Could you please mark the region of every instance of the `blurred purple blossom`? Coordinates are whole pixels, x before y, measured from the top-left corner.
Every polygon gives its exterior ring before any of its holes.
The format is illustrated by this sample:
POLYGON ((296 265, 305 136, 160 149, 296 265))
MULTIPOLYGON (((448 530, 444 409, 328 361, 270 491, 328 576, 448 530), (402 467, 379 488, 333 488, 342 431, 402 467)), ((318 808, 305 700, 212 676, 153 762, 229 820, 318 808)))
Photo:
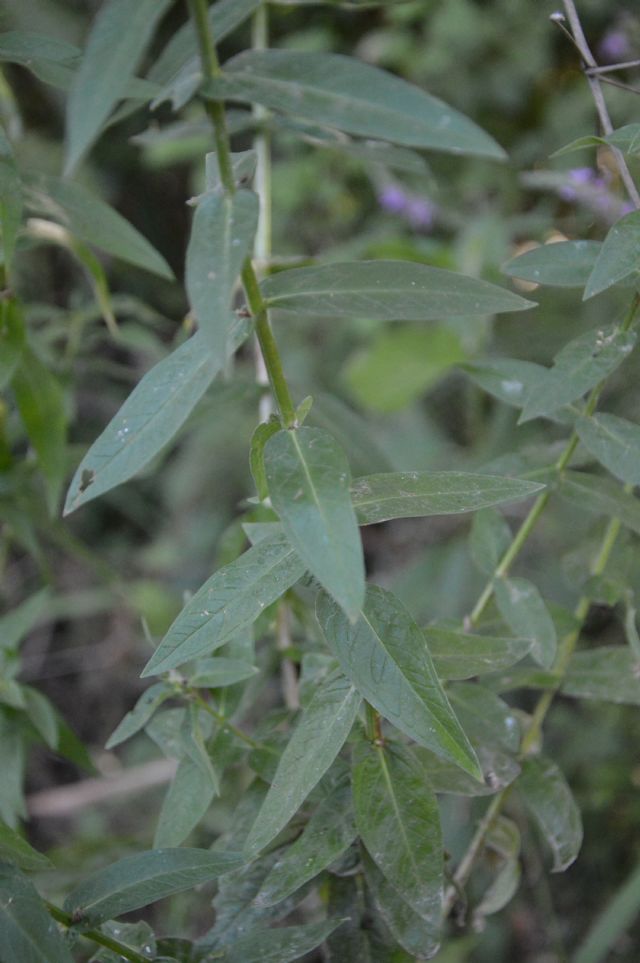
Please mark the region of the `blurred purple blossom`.
POLYGON ((609 63, 614 63, 622 60, 630 54, 630 45, 627 35, 620 29, 614 28, 606 32, 598 46, 598 52, 601 58, 609 63))
POLYGON ((378 192, 377 199, 381 208, 391 214, 402 215, 413 228, 420 230, 428 230, 433 226, 437 213, 437 207, 433 202, 426 198, 410 194, 397 184, 389 183, 378 192))
POLYGON ((382 208, 390 213, 398 214, 404 212, 409 199, 401 187, 393 184, 386 184, 378 194, 378 202, 382 208))

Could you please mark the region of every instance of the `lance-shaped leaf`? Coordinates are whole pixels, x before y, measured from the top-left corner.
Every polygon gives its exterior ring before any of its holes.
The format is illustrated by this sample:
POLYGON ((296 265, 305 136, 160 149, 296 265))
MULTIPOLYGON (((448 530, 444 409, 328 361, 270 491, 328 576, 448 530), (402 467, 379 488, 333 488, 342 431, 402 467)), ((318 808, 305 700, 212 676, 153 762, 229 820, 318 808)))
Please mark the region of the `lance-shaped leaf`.
POLYGON ((547 608, 536 586, 527 580, 521 578, 499 579, 495 587, 496 600, 501 614, 512 631, 521 638, 530 640, 531 654, 536 661, 545 668, 549 668, 554 661, 557 645, 557 639, 555 627, 547 608))
POLYGON ((19 64, 28 69, 37 77, 44 82, 66 90, 70 87, 74 75, 73 70, 79 62, 81 52, 78 47, 68 43, 37 32, 25 30, 16 30, 0 33, 0 60, 19 64))
POLYGON ((221 657, 199 660, 193 673, 189 675, 189 686, 216 688, 230 686, 253 677, 259 672, 258 668, 240 659, 221 657))
POLYGON ((520 844, 520 833, 516 823, 500 815, 487 834, 485 847, 497 855, 500 861, 497 873, 479 903, 474 907, 473 918, 476 925, 481 926, 484 917, 500 911, 511 899, 517 890, 521 874, 519 862, 520 844))
POLYGON ((354 748, 352 773, 353 801, 358 831, 368 851, 384 875, 403 898, 423 919, 439 921, 441 910, 443 867, 442 835, 437 800, 425 778, 424 771, 406 748, 399 746, 374 746, 367 742, 361 742, 354 748))
POLYGON ((173 685, 163 682, 159 682, 150 686, 140 697, 132 710, 127 713, 107 741, 105 748, 109 750, 129 739, 146 725, 160 706, 176 692, 173 685))
POLYGON ((618 518, 626 527, 640 534, 640 499, 628 492, 612 479, 575 471, 565 471, 561 477, 558 493, 561 497, 575 504, 581 509, 595 513, 618 518))
POLYGON ((226 362, 234 317, 231 311, 233 295, 243 263, 252 245, 258 219, 259 205, 257 195, 247 190, 241 190, 232 195, 215 192, 205 194, 196 207, 186 258, 186 287, 190 303, 203 335, 205 344, 217 364, 226 362))
POLYGON ((26 346, 11 382, 20 414, 30 441, 36 453, 39 467, 46 482, 48 508, 51 514, 56 511, 66 469, 66 415, 63 390, 60 383, 32 350, 26 346))
POLYGON ((637 656, 631 649, 625 646, 607 646, 576 652, 571 658, 562 687, 563 694, 579 698, 601 700, 621 704, 640 705, 640 671, 637 656))
POLYGON ((0 819, 0 861, 11 863, 23 871, 40 871, 53 868, 50 860, 43 854, 34 849, 22 836, 0 819))
POLYGON ((595 263, 602 246, 600 242, 585 240, 576 240, 542 245, 508 261, 502 268, 503 273, 516 278, 549 286, 570 287, 581 287, 585 285, 595 263))
POLYGON ((372 524, 399 517, 414 517, 469 512, 493 505, 529 497, 545 487, 541 484, 515 478, 458 472, 397 472, 368 475, 355 480, 352 486, 352 501, 361 525, 372 524))
POLYGON ((350 623, 338 606, 323 592, 317 599, 317 615, 322 631, 335 652, 345 672, 359 691, 384 717, 420 744, 455 763, 480 780, 482 776, 474 752, 453 711, 438 679, 421 631, 400 601, 390 593, 376 586, 369 586, 364 607, 356 624, 350 623))
POLYGON ((25 963, 73 963, 70 952, 60 932, 47 911, 45 905, 30 881, 9 864, 0 864, 0 959, 25 963))
POLYGON ((323 429, 303 427, 298 429, 281 431, 269 438, 264 447, 264 464, 269 492, 273 506, 279 515, 285 532, 298 555, 327 591, 338 601, 350 618, 355 618, 364 600, 365 578, 362 548, 357 522, 349 494, 350 471, 346 455, 329 433, 323 429))
POLYGON ((262 540, 233 562, 216 572, 198 591, 175 620, 142 673, 146 676, 166 671, 214 650, 229 641, 243 629, 249 627, 266 607, 277 599, 304 574, 305 568, 283 533, 277 533, 262 540))
POLYGON ((156 828, 153 845, 157 848, 179 846, 203 817, 215 795, 219 792, 217 780, 210 767, 201 765, 186 757, 181 759, 173 779, 163 801, 156 828))
POLYGON ((510 707, 484 685, 464 683, 458 683, 448 689, 452 705, 471 742, 480 762, 485 778, 485 784, 493 788, 508 784, 514 780, 520 771, 515 758, 520 745, 520 727, 518 719, 510 707))
POLYGON ((259 905, 268 906, 276 904, 298 890, 307 882, 315 877, 345 852, 354 840, 356 832, 351 801, 351 787, 343 783, 321 802, 311 817, 300 837, 291 845, 284 850, 267 877, 255 899, 259 905))
POLYGON ((633 211, 622 218, 609 230, 588 280, 584 294, 584 300, 590 298, 629 276, 640 268, 640 211, 633 211))
POLYGON ((67 111, 67 149, 65 171, 68 175, 93 143, 116 103, 126 94, 129 83, 160 19, 173 0, 138 0, 132 7, 128 0, 107 0, 98 13, 91 29, 80 66, 76 74, 71 88, 67 111))
POLYGON ((65 901, 64 907, 76 920, 93 924, 122 915, 173 894, 192 888, 238 868, 244 861, 242 854, 217 852, 202 849, 170 848, 147 851, 138 855, 128 856, 91 875, 72 891, 65 901))
POLYGON ((527 638, 499 638, 470 634, 430 625, 424 629, 425 638, 438 675, 443 680, 464 680, 483 673, 492 672, 515 664, 528 654, 532 646, 531 640, 527 638))
POLYGON ((11 145, 0 125, 0 226, 2 230, 2 240, 4 264, 9 265, 12 260, 16 237, 20 225, 22 212, 22 189, 20 180, 16 167, 11 145))
POLYGON ((544 366, 521 360, 508 358, 472 364, 468 363, 460 365, 473 381, 490 394, 506 404, 516 407, 522 407, 526 402, 527 398, 533 394, 548 371, 544 366))
POLYGON ((353 58, 334 54, 278 50, 245 51, 224 64, 224 76, 206 84, 204 92, 213 97, 261 103, 271 108, 350 133, 392 141, 398 144, 503 159, 506 154, 493 139, 466 117, 442 102, 403 80, 353 58))
POLYGON ((166 278, 173 279, 173 273, 165 260, 134 227, 112 208, 79 184, 42 174, 36 174, 25 179, 25 203, 33 213, 51 219, 65 227, 74 237, 93 245, 114 256, 166 278))
POLYGON ((262 282, 263 295, 270 306, 279 310, 318 317, 348 317, 387 321, 423 321, 462 316, 483 316, 504 312, 518 311, 534 307, 534 303, 496 285, 454 272, 417 263, 397 260, 375 260, 290 269, 274 274, 262 282))
POLYGON ((423 747, 414 745, 412 752, 424 769, 426 778, 433 791, 438 794, 452 794, 464 796, 482 796, 494 794, 512 782, 520 772, 520 768, 516 761, 503 752, 494 752, 490 755, 486 752, 479 751, 479 756, 485 779, 484 783, 480 783, 458 767, 442 759, 423 747))
POLYGON ((554 365, 538 383, 532 386, 520 419, 520 423, 552 413, 558 408, 579 398, 611 373, 625 360, 632 350, 636 341, 636 333, 623 331, 616 327, 585 332, 565 346, 554 359, 554 365))
POLYGON ((353 726, 361 700, 357 691, 340 673, 333 673, 317 690, 310 702, 304 709, 280 760, 268 794, 247 839, 245 847, 250 853, 261 850, 278 835, 331 765, 342 748, 353 726))
POLYGON ((342 924, 343 920, 328 920, 323 922, 304 925, 255 930, 248 933, 232 944, 215 953, 215 959, 221 963, 290 963, 308 955, 312 950, 321 945, 328 936, 342 924))
POLYGON ((561 872, 567 869, 576 859, 582 843, 583 833, 580 812, 563 774, 554 762, 542 756, 526 758, 522 764, 522 771, 518 781, 518 787, 553 855, 553 872, 561 872))
POLYGON ((640 484, 640 425, 610 414, 597 412, 590 417, 577 419, 576 430, 582 443, 592 455, 614 475, 625 483, 633 485, 640 484))
POLYGON ((437 952, 441 936, 440 915, 426 920, 416 912, 405 900, 379 869, 366 850, 361 854, 366 883, 374 902, 384 922, 400 945, 411 957, 420 960, 431 959, 437 952))
MULTIPOLYGON (((145 375, 83 458, 73 477, 67 496, 64 513, 68 514, 82 505, 128 480, 148 464, 173 438, 222 367, 223 361, 212 357, 201 333, 197 333, 155 366, 145 375)), ((245 336, 246 328, 236 324, 235 343, 240 343, 245 336)))

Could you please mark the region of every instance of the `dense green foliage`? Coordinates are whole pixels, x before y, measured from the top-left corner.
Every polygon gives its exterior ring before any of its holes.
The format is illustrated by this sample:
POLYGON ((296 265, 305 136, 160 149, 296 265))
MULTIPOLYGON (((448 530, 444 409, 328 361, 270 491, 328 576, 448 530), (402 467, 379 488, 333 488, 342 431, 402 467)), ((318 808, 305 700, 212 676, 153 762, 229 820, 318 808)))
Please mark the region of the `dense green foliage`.
POLYGON ((520 0, 272 0, 103 0, 20 0, 0 20, 0 349, 0 538, 4 609, 0 628, 0 963, 326 961, 352 963, 635 960, 634 921, 640 907, 637 861, 640 644, 637 625, 640 517, 639 359, 640 199, 633 181, 640 145, 631 87, 606 88, 582 34, 578 14, 605 63, 630 59, 640 24, 591 0, 563 3, 568 20, 520 0))

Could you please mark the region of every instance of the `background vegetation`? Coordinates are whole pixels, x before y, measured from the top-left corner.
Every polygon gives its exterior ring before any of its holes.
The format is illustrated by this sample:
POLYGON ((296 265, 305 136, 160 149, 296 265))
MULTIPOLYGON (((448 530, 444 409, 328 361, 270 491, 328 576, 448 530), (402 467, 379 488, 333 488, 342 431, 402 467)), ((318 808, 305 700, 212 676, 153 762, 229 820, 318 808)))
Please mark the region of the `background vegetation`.
MULTIPOLYGON (((5 711, 0 743, 0 815, 10 824, 30 813, 28 839, 58 867, 37 877, 40 889, 55 903, 92 869, 150 845, 171 769, 145 765, 159 758, 158 746, 142 733, 116 750, 105 750, 107 739, 147 685, 138 675, 186 597, 246 544, 238 516, 254 493, 247 453, 261 398, 249 343, 203 397, 179 436, 141 475, 61 520, 59 487, 144 373, 184 339, 190 328, 183 285, 100 252, 97 266, 36 226, 19 236, 12 285, 22 298, 36 361, 31 375, 40 401, 23 402, 9 391, 0 408, 0 550, 4 673, 0 695, 5 711), (73 793, 77 782, 135 772, 143 784, 94 802, 73 793), (27 685, 39 722, 24 741, 15 679, 27 685)), ((403 76, 463 111, 506 147, 508 164, 429 153, 424 171, 393 170, 281 131, 273 146, 273 248, 278 258, 362 259, 403 257, 508 285, 500 266, 530 245, 575 238, 602 240, 627 203, 616 169, 603 149, 551 157, 563 144, 597 131, 593 103, 571 43, 549 20, 553 5, 522 0, 419 0, 358 12, 324 5, 272 6, 272 46, 349 53, 403 76)), ((518 410, 488 393, 462 369, 485 358, 505 356, 548 365, 559 349, 580 332, 621 316, 631 292, 618 286, 583 304, 579 289, 554 287, 535 290, 536 312, 427 326, 411 323, 390 327, 365 319, 336 323, 302 319, 277 331, 284 364, 297 398, 313 395, 312 424, 329 427, 348 452, 354 475, 393 470, 530 471, 549 465, 567 428, 542 419, 518 426, 518 410)), ((447 963, 562 960, 575 952, 592 921, 636 869, 640 821, 640 725, 635 707, 560 698, 549 716, 544 745, 568 777, 583 816, 585 837, 580 859, 565 874, 549 875, 546 851, 524 820, 521 888, 506 909, 452 939, 438 957, 447 963)), ((192 212, 184 201, 204 190, 203 155, 214 147, 201 104, 192 101, 176 120, 168 104, 130 114, 105 132, 75 178, 124 215, 150 241, 181 283, 192 212)), ((421 623, 468 613, 486 580, 469 553, 470 515, 392 521, 363 530, 367 572, 376 583, 394 591, 421 623)), ((22 172, 58 176, 62 167, 65 93, 8 56, 0 80, 0 114, 22 172)), ((517 566, 558 610, 572 608, 583 582, 586 546, 594 545, 602 523, 578 505, 553 498, 517 566)), ((636 534, 627 534, 617 549, 610 581, 598 585, 583 634, 588 645, 624 644, 633 595, 621 597, 613 582, 623 567, 632 592, 640 590, 636 534)), ((2 30, 31 30, 80 46, 100 4, 83 0, 5 0, 0 13, 2 30)), ((581 0, 583 26, 602 63, 635 58, 640 48, 640 21, 632 4, 581 0)), ((258 656, 263 678, 245 715, 251 729, 281 700, 282 662, 297 664, 305 648, 299 622, 291 635, 265 618, 258 656)), ((200 934, 210 923, 210 891, 180 895, 145 912, 159 932, 200 934)), ((230 828, 249 772, 234 768, 189 843, 201 847, 230 828)), ((606 410, 633 420, 640 409, 640 363, 637 352, 606 384, 606 410)), ((606 93, 616 128, 635 121, 638 101, 632 92, 612 87, 606 93)), ((631 922, 598 959, 637 960, 640 930, 631 922)), ((147 69, 186 16, 182 4, 174 4, 163 19, 145 61, 147 69)), ((221 44, 222 61, 249 44, 249 25, 244 23, 221 44)), ((238 117, 233 149, 248 148, 252 137, 238 117)), ((469 833, 485 803, 465 800, 469 833)), ((516 710, 532 709, 532 693, 509 695, 516 710)), ((512 529, 526 510, 517 502, 504 510, 512 529)), ((469 839, 446 839, 454 862, 469 839)), ((445 826, 461 816, 443 807, 445 826)), ((640 901, 636 880, 631 912, 640 901)))

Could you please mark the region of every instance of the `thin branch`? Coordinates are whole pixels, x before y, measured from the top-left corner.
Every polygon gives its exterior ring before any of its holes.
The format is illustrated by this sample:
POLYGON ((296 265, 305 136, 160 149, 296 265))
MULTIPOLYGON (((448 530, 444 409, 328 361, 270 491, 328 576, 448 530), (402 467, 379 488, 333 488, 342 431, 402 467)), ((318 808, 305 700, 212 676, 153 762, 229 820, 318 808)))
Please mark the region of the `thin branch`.
MULTIPOLYGON (((575 44, 580 53, 585 67, 585 75, 590 88, 603 131, 607 135, 613 132, 613 127, 604 96, 600 81, 597 75, 591 71, 598 66, 586 39, 577 11, 574 0, 562 0, 575 44)), ((636 209, 640 209, 640 195, 638 191, 622 154, 617 148, 611 147, 622 180, 629 196, 636 209)))
POLYGON ((635 60, 626 62, 601 66, 586 67, 585 72, 589 74, 602 74, 640 67, 640 60, 635 60))

